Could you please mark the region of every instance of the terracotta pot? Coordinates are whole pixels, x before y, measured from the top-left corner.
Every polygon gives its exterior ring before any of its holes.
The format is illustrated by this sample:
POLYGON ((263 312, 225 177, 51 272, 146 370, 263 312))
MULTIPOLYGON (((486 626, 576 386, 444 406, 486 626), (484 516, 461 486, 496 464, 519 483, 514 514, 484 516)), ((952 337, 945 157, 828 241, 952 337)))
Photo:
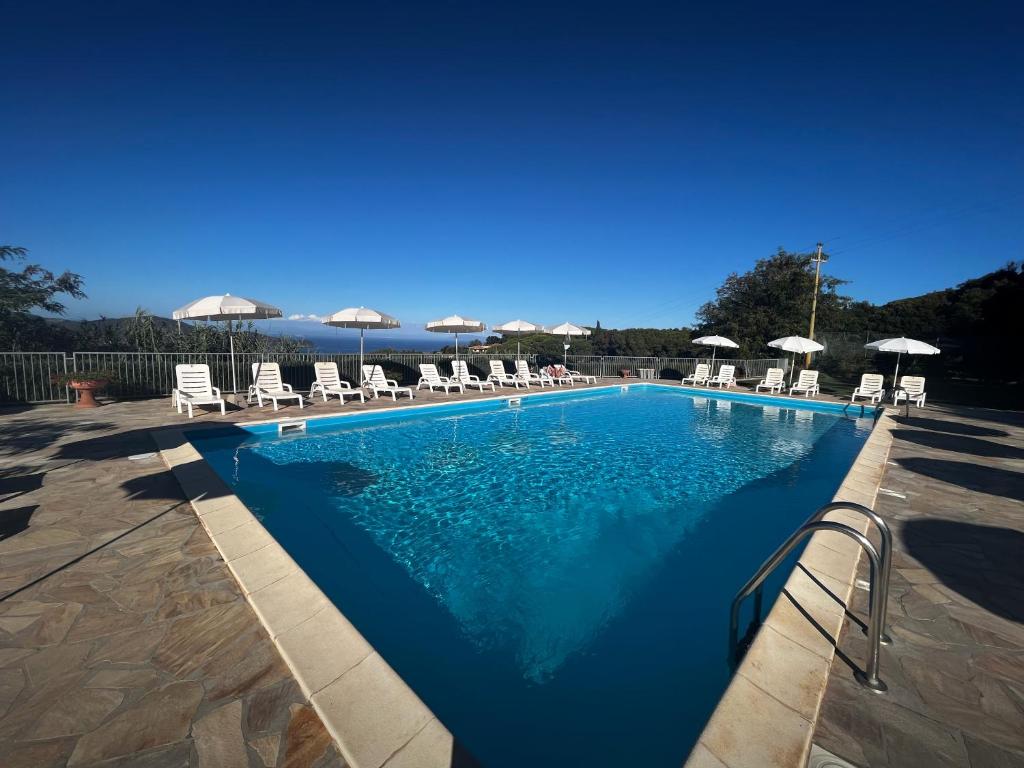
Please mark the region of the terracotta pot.
POLYGON ((621 378, 629 378, 630 376, 630 369, 620 369, 620 374, 621 378))
POLYGON ((80 394, 74 408, 93 408, 100 407, 94 396, 94 392, 105 387, 109 383, 105 380, 84 380, 82 381, 73 381, 69 382, 69 387, 77 391, 80 394))

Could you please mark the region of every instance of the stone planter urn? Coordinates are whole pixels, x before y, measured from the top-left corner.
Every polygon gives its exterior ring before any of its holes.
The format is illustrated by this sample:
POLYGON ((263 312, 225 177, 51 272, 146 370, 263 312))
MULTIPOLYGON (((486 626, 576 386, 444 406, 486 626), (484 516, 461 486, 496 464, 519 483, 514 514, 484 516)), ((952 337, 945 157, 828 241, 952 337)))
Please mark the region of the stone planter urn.
POLYGON ((630 369, 628 369, 624 368, 619 370, 621 378, 625 379, 630 377, 630 369))
POLYGON ((79 381, 75 380, 68 382, 68 386, 78 392, 79 396, 74 408, 97 408, 100 404, 95 400, 94 392, 102 389, 109 383, 105 380, 101 379, 95 380, 83 380, 79 381))

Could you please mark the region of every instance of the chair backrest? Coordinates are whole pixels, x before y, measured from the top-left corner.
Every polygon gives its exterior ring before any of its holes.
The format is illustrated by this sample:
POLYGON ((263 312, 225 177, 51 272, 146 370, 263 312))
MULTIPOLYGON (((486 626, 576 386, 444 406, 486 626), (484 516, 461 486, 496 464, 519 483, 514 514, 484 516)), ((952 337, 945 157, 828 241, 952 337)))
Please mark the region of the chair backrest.
POLYGON ((492 360, 489 361, 491 373, 492 375, 504 377, 508 375, 505 369, 503 361, 499 360, 492 360))
POLYGON ((694 378, 699 379, 705 379, 709 377, 710 373, 710 365, 708 364, 701 363, 696 365, 694 373, 694 378))
POLYGON ((925 383, 925 377, 905 375, 900 378, 900 388, 912 395, 916 395, 920 394, 924 391, 925 383))
POLYGON ((527 361, 523 360, 515 360, 516 374, 522 377, 528 377, 530 374, 529 367, 527 361))
POLYGON ((764 381, 770 384, 776 384, 782 382, 784 377, 784 370, 781 368, 771 368, 767 369, 764 381))
POLYGON ((384 372, 380 365, 362 365, 363 380, 367 381, 376 386, 385 387, 389 386, 386 379, 384 372))
POLYGON ((799 375, 797 386, 801 388, 809 387, 815 385, 817 382, 819 372, 816 370, 802 370, 799 375))
POLYGON ((316 382, 326 387, 336 387, 340 386, 340 376, 337 363, 333 362, 318 362, 314 364, 316 382))
POLYGON ((718 374, 718 378, 722 380, 730 380, 734 377, 735 369, 735 365, 722 365, 719 370, 718 374))
POLYGON ((255 385, 261 390, 276 391, 283 389, 280 368, 278 363, 274 362, 252 363, 252 374, 255 385))
POLYGON ((212 386, 208 364, 179 364, 175 366, 176 378, 176 388, 180 392, 194 396, 212 395, 212 386))
POLYGON ((863 392, 874 392, 882 390, 884 381, 884 377, 880 374, 871 373, 867 373, 862 375, 859 389, 863 392))
POLYGON ((465 383, 469 383, 470 377, 468 366, 466 362, 462 360, 452 360, 452 369, 454 378, 459 381, 465 383))
POLYGON ((422 377, 432 384, 435 383, 440 383, 440 377, 435 364, 419 364, 419 367, 422 377))

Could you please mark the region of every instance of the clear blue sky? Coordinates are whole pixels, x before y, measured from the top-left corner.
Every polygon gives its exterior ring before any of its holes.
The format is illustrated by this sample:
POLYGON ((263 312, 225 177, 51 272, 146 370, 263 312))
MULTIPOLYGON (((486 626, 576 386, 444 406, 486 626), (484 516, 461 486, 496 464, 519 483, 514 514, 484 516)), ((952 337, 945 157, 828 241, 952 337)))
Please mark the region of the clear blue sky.
POLYGON ((322 313, 361 303, 398 315, 407 327, 455 311, 492 323, 520 317, 539 322, 595 322, 609 327, 686 325, 728 272, 744 270, 780 245, 798 251, 823 238, 834 254, 831 272, 853 281, 849 293, 875 302, 942 288, 1024 255, 1024 23, 1020 4, 752 4, 366 3, 48 3, 4 3, 0 74, 0 242, 26 246, 41 264, 84 274, 89 300, 71 304, 69 317, 127 314, 139 304, 161 315, 201 295, 226 291, 274 302, 290 314, 322 313))

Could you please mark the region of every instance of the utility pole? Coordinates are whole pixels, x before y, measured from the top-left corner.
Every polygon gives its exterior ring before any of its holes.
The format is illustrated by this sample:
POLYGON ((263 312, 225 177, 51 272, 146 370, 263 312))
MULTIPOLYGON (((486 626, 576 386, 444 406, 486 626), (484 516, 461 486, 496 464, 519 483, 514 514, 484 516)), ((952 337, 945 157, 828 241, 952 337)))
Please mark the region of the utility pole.
MULTIPOLYGON (((819 289, 820 275, 820 268, 822 263, 827 261, 828 257, 823 254, 823 245, 820 241, 816 247, 816 252, 812 259, 815 264, 815 276, 808 338, 814 340, 816 308, 819 289)), ((811 363, 811 353, 806 353, 805 367, 810 367, 811 363)))

